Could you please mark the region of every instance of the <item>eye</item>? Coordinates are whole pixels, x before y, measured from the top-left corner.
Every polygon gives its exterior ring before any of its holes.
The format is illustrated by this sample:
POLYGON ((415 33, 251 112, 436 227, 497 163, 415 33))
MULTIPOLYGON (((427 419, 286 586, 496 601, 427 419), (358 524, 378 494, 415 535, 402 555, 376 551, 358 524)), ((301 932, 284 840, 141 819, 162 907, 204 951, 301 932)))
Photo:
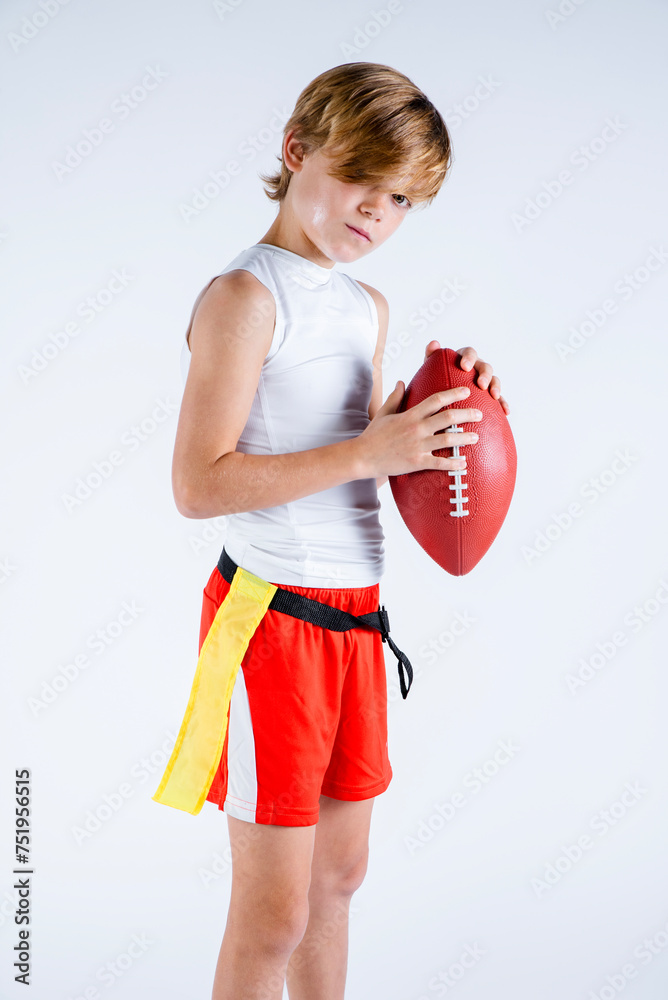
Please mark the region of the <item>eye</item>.
POLYGON ((411 202, 407 199, 405 195, 397 194, 392 196, 395 198, 399 198, 403 199, 403 202, 396 202, 402 207, 406 207, 411 208, 411 202))

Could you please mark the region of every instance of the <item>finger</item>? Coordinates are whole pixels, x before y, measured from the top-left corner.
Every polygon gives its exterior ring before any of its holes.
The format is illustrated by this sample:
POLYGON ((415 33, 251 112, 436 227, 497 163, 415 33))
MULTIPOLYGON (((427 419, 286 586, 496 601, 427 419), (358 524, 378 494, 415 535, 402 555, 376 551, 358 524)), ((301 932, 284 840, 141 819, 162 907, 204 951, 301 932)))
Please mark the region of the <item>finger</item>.
POLYGON ((461 436, 461 432, 456 431, 448 433, 447 428, 454 426, 461 426, 462 424, 477 423, 484 419, 482 411, 475 408, 455 408, 457 409, 443 410, 424 419, 428 428, 433 434, 454 433, 461 436))
POLYGON ((479 359, 475 364, 475 367, 478 373, 477 384, 480 389, 487 389, 493 374, 493 369, 490 364, 479 359))
POLYGON ((424 361, 426 361, 431 354, 440 349, 440 345, 438 341, 433 340, 427 345, 425 350, 424 361))
POLYGON ((467 469, 467 463, 465 457, 461 456, 458 458, 449 458, 432 455, 433 464, 427 467, 427 468, 446 471, 450 470, 467 469))
POLYGON ((383 413, 395 413, 400 405, 405 392, 405 388, 403 382, 399 381, 395 387, 383 402, 381 407, 376 411, 376 415, 383 413))
POLYGON ((477 358, 477 353, 474 348, 470 347, 460 348, 456 353, 460 356, 459 364, 462 369, 468 371, 472 368, 477 358))
POLYGON ((509 405, 508 404, 504 397, 500 396, 499 395, 499 400, 498 400, 503 408, 506 415, 508 415, 510 411, 509 405))
POLYGON ((464 401, 470 394, 470 389, 466 386, 460 386, 452 389, 444 390, 431 394, 410 409, 415 415, 419 419, 432 415, 455 402, 464 401))
POLYGON ((442 443, 429 445, 432 449, 436 449, 458 447, 475 444, 478 440, 479 436, 477 432, 464 433, 454 432, 450 432, 446 430, 441 434, 435 434, 434 437, 440 439, 442 443))
POLYGON ((494 398, 498 399, 500 394, 500 381, 498 377, 494 375, 491 380, 489 386, 489 391, 494 397, 494 398))

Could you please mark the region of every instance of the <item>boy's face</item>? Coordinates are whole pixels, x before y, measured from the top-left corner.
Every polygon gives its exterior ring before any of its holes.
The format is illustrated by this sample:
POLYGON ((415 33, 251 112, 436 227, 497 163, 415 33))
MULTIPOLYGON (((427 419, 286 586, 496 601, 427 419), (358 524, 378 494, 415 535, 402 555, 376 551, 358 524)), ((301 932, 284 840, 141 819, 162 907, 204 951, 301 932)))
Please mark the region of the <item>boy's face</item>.
POLYGON ((328 258, 335 262, 348 263, 367 255, 387 240, 401 224, 410 206, 409 198, 389 181, 378 184, 359 184, 339 180, 328 173, 333 161, 322 149, 293 161, 294 168, 288 191, 288 198, 294 222, 308 239, 328 258))

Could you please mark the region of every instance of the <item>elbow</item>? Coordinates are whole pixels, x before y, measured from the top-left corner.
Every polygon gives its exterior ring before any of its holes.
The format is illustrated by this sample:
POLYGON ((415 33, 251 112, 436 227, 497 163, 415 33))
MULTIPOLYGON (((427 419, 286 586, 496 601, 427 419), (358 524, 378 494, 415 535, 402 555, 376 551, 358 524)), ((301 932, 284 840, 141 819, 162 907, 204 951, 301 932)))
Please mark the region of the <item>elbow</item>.
POLYGON ((209 517, 207 498, 203 495, 203 491, 194 484, 192 480, 174 476, 172 482, 173 496, 177 510, 182 516, 192 519, 201 519, 209 517))
POLYGON ((220 475, 214 475, 216 463, 211 467, 182 470, 173 467, 172 476, 172 487, 175 504, 181 516, 192 519, 206 519, 219 516, 225 516, 233 512, 230 508, 229 499, 220 475))
POLYGON ((208 516, 203 511, 201 504, 201 497, 199 503, 197 495, 187 491, 183 487, 173 489, 173 494, 176 508, 181 515, 187 518, 196 519, 200 519, 208 516))

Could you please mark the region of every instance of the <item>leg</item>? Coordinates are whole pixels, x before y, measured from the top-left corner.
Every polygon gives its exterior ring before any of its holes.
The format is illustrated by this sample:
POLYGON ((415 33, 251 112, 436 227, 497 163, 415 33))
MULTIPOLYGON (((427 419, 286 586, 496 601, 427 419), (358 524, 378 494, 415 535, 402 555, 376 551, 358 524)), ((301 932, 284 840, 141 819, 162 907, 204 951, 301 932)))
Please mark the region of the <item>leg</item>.
POLYGON ((296 827, 250 823, 227 815, 232 857, 232 887, 226 927, 215 973, 212 1000, 282 1000, 287 960, 304 934, 308 918, 308 892, 316 826, 296 827))
POLYGON ((316 828, 309 893, 309 916, 305 934, 291 956, 287 968, 287 983, 290 1000, 343 1000, 347 968, 348 944, 348 916, 351 897, 362 882, 367 869, 369 828, 374 798, 354 802, 338 800, 322 795, 320 801, 320 818, 316 828))

